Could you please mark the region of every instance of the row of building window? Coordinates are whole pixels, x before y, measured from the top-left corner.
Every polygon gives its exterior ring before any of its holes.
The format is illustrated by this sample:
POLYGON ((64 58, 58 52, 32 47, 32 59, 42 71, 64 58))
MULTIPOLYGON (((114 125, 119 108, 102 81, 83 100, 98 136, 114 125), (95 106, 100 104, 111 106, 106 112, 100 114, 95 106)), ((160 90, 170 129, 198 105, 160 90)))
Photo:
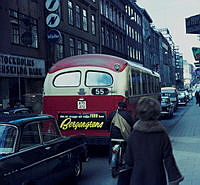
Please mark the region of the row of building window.
MULTIPOLYGON (((79 5, 74 4, 71 0, 68 0, 68 24, 69 24, 83 30, 88 32, 89 31, 88 18, 88 12, 87 10, 83 8, 81 9, 79 5)), ((90 15, 91 23, 91 32, 94 36, 96 33, 96 16, 93 14, 90 15)))
MULTIPOLYGON (((100 11, 101 15, 103 15, 111 21, 118 25, 120 27, 125 30, 126 29, 125 24, 125 15, 116 7, 108 1, 106 0, 100 0, 100 11)), ((133 21, 139 25, 141 26, 142 25, 141 18, 130 6, 126 5, 125 4, 124 10, 125 8, 125 11, 131 19, 133 21)))
MULTIPOLYGON (((75 38, 71 38, 70 36, 69 41, 69 55, 71 56, 84 54, 93 53, 97 53, 97 47, 86 42, 75 38)), ((63 58, 64 58, 64 36, 62 35, 58 43, 55 44, 55 61, 57 61, 63 58)))
POLYGON ((11 29, 11 43, 14 44, 25 46, 27 47, 38 48, 38 24, 37 19, 35 19, 29 16, 27 16, 16 11, 10 9, 9 12, 10 21, 11 29))
POLYGON ((104 0, 100 0, 100 11, 101 15, 103 15, 111 21, 120 27, 120 28, 125 30, 126 29, 125 24, 125 17, 120 11, 120 10, 113 5, 109 3, 110 2, 104 0))
POLYGON ((126 46, 128 47, 128 56, 133 59, 135 59, 141 61, 141 51, 137 49, 132 46, 128 46, 130 45, 126 46))
POLYGON ((111 31, 105 27, 102 26, 101 29, 101 44, 104 46, 106 46, 110 48, 120 52, 124 52, 125 39, 124 36, 114 31, 111 31))
POLYGON ((133 10, 133 7, 132 9, 129 5, 125 5, 125 10, 128 15, 131 19, 131 20, 135 21, 138 25, 142 26, 142 24, 141 17, 136 13, 137 12, 133 10))
POLYGON ((90 49, 89 47, 90 45, 86 42, 73 38, 69 38, 70 54, 70 56, 76 55, 77 54, 78 55, 92 53, 96 53, 97 51, 97 50, 96 46, 92 45, 91 45, 90 49))
POLYGON ((136 42, 141 43, 142 43, 142 36, 138 31, 134 30, 135 29, 127 24, 126 27, 126 32, 127 36, 128 36, 136 41, 136 42))

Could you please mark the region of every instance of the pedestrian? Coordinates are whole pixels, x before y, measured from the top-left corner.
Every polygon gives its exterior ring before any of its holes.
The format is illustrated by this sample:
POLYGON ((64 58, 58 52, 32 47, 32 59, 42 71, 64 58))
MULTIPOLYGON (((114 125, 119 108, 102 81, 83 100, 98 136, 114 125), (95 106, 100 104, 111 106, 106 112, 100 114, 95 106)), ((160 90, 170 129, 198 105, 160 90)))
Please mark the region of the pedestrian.
MULTIPOLYGON (((122 156, 124 154, 127 142, 126 142, 132 130, 132 128, 135 122, 130 113, 126 110, 127 108, 127 107, 126 103, 122 102, 120 102, 119 101, 117 110, 113 111, 108 118, 107 124, 110 125, 110 138, 113 139, 122 139, 126 141, 123 144, 122 152, 122 156)), ((125 180, 127 183, 129 182, 130 172, 129 170, 124 169, 122 173, 118 174, 118 183, 119 185, 122 181, 124 184, 125 180)), ((110 141, 109 161, 109 164, 111 161, 112 151, 112 147, 116 144, 110 141)), ((121 170, 122 169, 125 167, 121 166, 121 170)))
POLYGON ((14 108, 21 108, 25 107, 21 102, 20 100, 17 100, 15 106, 14 104, 14 108))
POLYGON ((6 110, 5 108, 6 111, 10 111, 12 109, 11 104, 9 101, 7 104, 6 110))
POLYGON ((126 138, 123 138, 127 136, 123 136, 123 130, 122 132, 123 128, 120 126, 124 126, 122 125, 127 123, 130 127, 132 131, 132 128, 135 121, 134 120, 130 114, 126 109, 127 109, 127 106, 125 102, 120 102, 119 101, 117 110, 112 111, 110 115, 109 115, 107 120, 107 124, 110 125, 110 132, 111 130, 110 136, 111 138, 124 139, 126 138), (124 120, 124 121, 121 125, 115 124, 114 125, 113 119, 116 114, 117 113, 121 114, 120 115, 124 120))
POLYGON ((168 179, 169 185, 178 185, 180 181, 184 179, 180 172, 175 161, 174 155, 173 155, 171 142, 165 129, 158 120, 160 115, 161 108, 160 107, 160 103, 156 100, 152 98, 141 98, 138 102, 136 109, 136 115, 139 120, 134 124, 132 132, 128 140, 126 151, 124 158, 127 165, 132 168, 130 183, 129 185, 167 185, 167 177, 168 179))
POLYGON ((196 104, 199 104, 200 103, 199 98, 200 97, 199 90, 196 90, 195 95, 196 100, 196 104))

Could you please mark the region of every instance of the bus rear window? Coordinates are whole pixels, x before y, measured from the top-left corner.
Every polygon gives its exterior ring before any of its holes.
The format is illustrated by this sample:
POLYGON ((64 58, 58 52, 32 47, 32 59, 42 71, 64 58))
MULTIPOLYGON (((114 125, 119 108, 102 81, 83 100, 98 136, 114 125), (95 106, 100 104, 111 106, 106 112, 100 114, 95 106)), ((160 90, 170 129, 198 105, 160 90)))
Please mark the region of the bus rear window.
POLYGON ((72 87, 79 86, 81 81, 81 72, 79 71, 73 71, 75 72, 70 72, 62 73, 56 76, 53 82, 53 85, 56 87, 72 87))
POLYGON ((108 86, 112 85, 113 81, 113 79, 111 75, 107 73, 103 72, 95 71, 88 71, 86 75, 86 86, 108 86))

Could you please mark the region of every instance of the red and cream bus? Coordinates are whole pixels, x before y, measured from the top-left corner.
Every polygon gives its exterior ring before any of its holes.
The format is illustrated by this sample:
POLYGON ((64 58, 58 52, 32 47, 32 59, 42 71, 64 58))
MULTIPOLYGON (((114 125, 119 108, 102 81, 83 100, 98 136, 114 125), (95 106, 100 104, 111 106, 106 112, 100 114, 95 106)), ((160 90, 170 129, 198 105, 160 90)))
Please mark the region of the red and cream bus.
POLYGON ((73 56, 61 60, 54 64, 48 72, 44 82, 43 105, 43 113, 50 114, 56 117, 62 134, 67 136, 77 134, 83 134, 87 136, 88 142, 90 144, 108 144, 110 132, 110 126, 106 121, 107 116, 114 110, 117 108, 118 102, 123 101, 127 102, 127 110, 131 112, 133 117, 135 114, 135 108, 138 98, 145 96, 149 96, 158 99, 160 98, 160 78, 159 74, 132 62, 126 60, 118 57, 108 55, 96 54, 87 54, 85 55, 73 56))

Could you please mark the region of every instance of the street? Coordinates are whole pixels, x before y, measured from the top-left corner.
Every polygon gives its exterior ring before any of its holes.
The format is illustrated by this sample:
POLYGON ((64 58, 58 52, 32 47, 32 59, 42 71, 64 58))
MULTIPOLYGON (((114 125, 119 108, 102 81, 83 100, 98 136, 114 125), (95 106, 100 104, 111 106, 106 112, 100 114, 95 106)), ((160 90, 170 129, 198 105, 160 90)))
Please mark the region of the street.
MULTIPOLYGON (((193 100, 186 105, 188 106, 180 106, 174 115, 173 119, 165 119, 160 122, 166 127, 173 145, 173 150, 177 163, 182 174, 185 178, 181 185, 198 185, 200 181, 199 172, 200 174, 200 166, 199 168, 200 160, 200 154, 199 156, 200 148, 200 126, 199 122, 200 118, 200 107, 195 104, 194 97, 193 100)), ((83 169, 83 173, 78 185, 93 185, 95 181, 96 185, 116 185, 116 180, 111 177, 110 169, 108 163, 108 156, 105 148, 97 148, 96 152, 92 152, 89 162, 84 164, 83 169)))

